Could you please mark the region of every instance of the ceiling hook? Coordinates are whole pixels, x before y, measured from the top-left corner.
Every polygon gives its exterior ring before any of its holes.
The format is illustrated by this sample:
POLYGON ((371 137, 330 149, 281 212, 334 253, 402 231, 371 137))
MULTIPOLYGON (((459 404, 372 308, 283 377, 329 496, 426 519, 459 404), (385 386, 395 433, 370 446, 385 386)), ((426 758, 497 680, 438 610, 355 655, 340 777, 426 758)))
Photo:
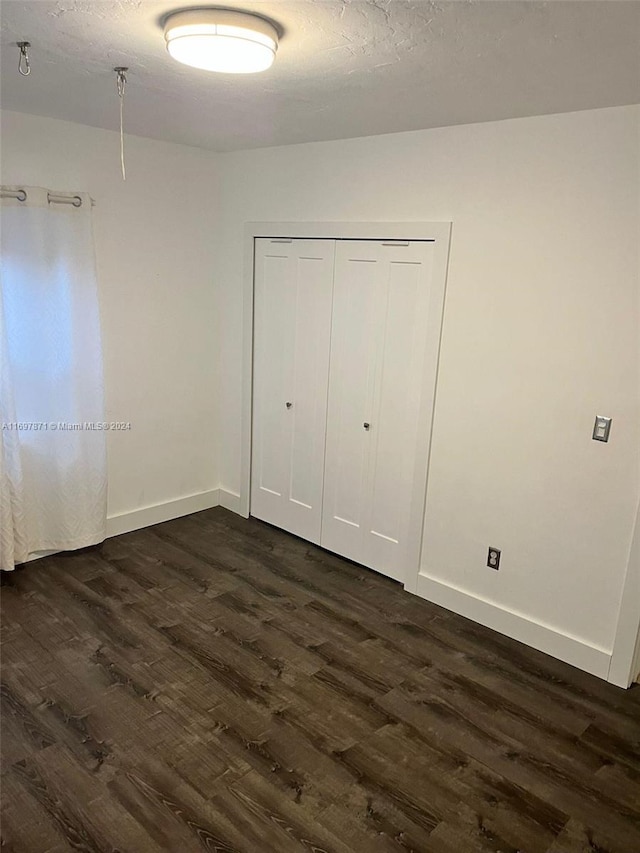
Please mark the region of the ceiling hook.
POLYGON ((24 41, 16 43, 20 50, 18 69, 19 73, 23 76, 28 76, 31 72, 30 63, 28 53, 28 49, 32 45, 27 41, 24 41))

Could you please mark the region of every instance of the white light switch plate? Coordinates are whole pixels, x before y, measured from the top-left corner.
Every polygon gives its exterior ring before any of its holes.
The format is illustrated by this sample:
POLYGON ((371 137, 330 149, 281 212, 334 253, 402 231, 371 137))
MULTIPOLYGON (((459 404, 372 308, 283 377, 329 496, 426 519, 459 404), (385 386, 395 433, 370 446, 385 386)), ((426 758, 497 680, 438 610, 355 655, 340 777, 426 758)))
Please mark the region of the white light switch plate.
POLYGON ((611 418, 600 416, 596 416, 592 437, 595 440, 604 442, 608 442, 611 423, 611 418))

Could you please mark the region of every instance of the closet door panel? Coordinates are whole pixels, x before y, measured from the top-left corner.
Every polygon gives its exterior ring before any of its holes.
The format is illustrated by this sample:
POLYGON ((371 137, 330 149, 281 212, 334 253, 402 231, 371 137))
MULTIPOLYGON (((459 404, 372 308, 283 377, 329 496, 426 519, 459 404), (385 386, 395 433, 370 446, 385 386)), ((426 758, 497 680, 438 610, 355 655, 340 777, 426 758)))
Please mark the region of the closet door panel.
POLYGON ((376 361, 375 333, 380 296, 380 279, 377 262, 360 242, 341 241, 336 248, 336 269, 334 291, 325 472, 325 491, 323 511, 322 546, 355 560, 362 560, 362 535, 365 506, 365 492, 367 482, 370 434, 364 426, 371 418, 376 361))
POLYGON ((265 239, 256 241, 255 256, 254 394, 251 514, 315 542, 320 540, 321 514, 334 252, 334 242, 294 240, 285 244, 265 239))
MULTIPOLYGON (((291 361, 295 316, 295 296, 292 265, 289 256, 263 255, 257 259, 256 279, 259 283, 256 289, 255 305, 256 319, 254 393, 254 405, 257 426, 254 437, 254 484, 257 490, 281 498, 287 490, 287 470, 289 437, 288 422, 282 400, 290 389, 292 369, 291 361)), ((256 503, 259 495, 254 494, 256 503)))
POLYGON ((328 257, 318 256, 318 248, 314 246, 297 258, 296 320, 293 365, 293 406, 289 413, 292 425, 290 500, 308 509, 320 510, 324 472, 324 456, 329 360, 332 291, 333 287, 333 245, 328 257))
POLYGON ((418 437, 417 429, 421 399, 421 386, 426 343, 425 334, 429 289, 431 245, 426 242, 407 245, 379 246, 379 264, 384 271, 385 297, 380 327, 380 355, 376 377, 371 432, 372 442, 367 490, 367 521, 363 562, 399 580, 404 577, 407 539, 418 437))

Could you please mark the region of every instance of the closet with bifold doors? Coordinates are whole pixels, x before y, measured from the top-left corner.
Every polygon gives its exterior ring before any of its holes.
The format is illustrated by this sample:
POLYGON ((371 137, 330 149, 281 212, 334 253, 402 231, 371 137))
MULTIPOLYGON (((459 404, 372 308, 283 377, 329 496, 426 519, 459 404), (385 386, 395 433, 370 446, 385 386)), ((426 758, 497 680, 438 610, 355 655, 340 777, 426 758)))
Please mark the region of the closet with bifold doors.
POLYGON ((435 241, 259 238, 255 240, 254 273, 253 420, 250 513, 256 517, 402 582, 418 563, 421 540, 433 383, 424 380, 428 359, 433 357, 434 342, 429 340, 429 318, 435 241))

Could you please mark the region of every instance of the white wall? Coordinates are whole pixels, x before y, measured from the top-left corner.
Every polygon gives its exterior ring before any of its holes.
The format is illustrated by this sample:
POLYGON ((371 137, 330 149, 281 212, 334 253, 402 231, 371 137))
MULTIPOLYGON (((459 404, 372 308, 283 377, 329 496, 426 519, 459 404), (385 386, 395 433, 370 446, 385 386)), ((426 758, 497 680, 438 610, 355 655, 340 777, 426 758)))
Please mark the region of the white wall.
POLYGON ((240 489, 241 342, 242 320, 242 234, 245 221, 453 220, 453 231, 425 525, 423 571, 443 582, 609 653, 612 649, 639 490, 640 416, 638 358, 639 108, 627 107, 230 154, 221 156, 221 203, 225 212, 218 232, 219 262, 220 364, 221 483, 235 493, 240 489), (608 445, 590 440, 595 413, 614 418, 608 445), (485 568, 488 544, 503 549, 500 573, 485 568))
POLYGON ((132 431, 109 434, 109 516, 115 516, 218 487, 216 425, 216 359, 217 355, 213 235, 219 211, 215 155, 192 148, 134 137, 126 137, 127 181, 120 177, 118 134, 103 130, 10 112, 2 112, 1 183, 43 186, 63 191, 86 191, 94 198, 94 230, 102 316, 107 416, 109 420, 131 421, 132 431))

